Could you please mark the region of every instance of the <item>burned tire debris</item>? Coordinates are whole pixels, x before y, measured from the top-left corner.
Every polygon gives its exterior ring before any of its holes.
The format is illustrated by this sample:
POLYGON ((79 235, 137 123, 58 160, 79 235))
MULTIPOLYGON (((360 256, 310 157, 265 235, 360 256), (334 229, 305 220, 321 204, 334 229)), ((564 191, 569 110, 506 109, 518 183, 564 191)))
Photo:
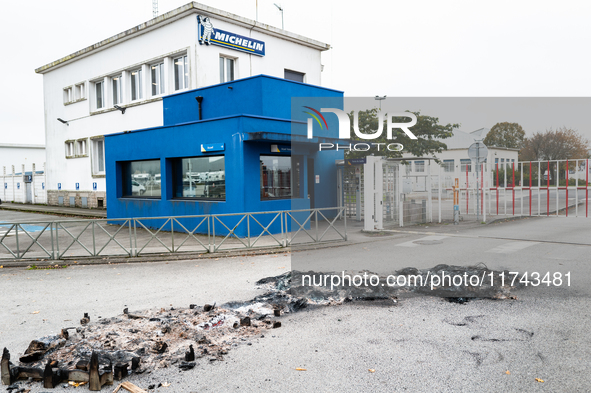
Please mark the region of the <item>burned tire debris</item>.
MULTIPOLYGON (((265 293, 248 301, 199 306, 191 303, 187 308, 165 308, 131 312, 127 308, 117 317, 93 319, 87 312, 80 321, 81 326, 63 328, 59 334, 33 340, 16 365, 10 362, 10 352, 4 348, 1 364, 1 384, 13 386, 19 380, 30 378, 43 381, 44 387, 51 388, 64 381, 88 382, 90 390, 100 390, 103 385, 112 385, 114 380, 120 380, 131 374, 149 373, 158 368, 177 367, 183 371, 192 370, 199 361, 222 361, 230 350, 244 344, 249 345, 255 337, 264 337, 265 330, 281 328, 282 323, 275 318, 287 313, 293 313, 307 307, 336 305, 357 300, 386 300, 390 306, 397 304, 397 295, 406 292, 444 297, 460 304, 473 298, 506 299, 515 298, 510 294, 515 287, 504 285, 484 285, 474 288, 450 285, 443 285, 433 289, 418 285, 396 287, 385 285, 360 286, 340 285, 332 288, 324 286, 302 286, 302 276, 326 277, 326 273, 293 271, 278 276, 261 279, 256 284, 259 289, 266 289, 265 293)), ((426 278, 437 273, 486 275, 498 273, 482 265, 468 267, 439 265, 431 269, 420 270, 413 268, 400 269, 394 274, 426 278)), ((386 282, 387 277, 383 275, 379 277, 379 284, 386 282)))
POLYGON ((441 264, 428 269, 417 269, 413 267, 404 268, 387 275, 373 273, 368 271, 320 272, 302 272, 292 271, 281 276, 263 279, 257 283, 281 290, 286 287, 288 281, 292 283, 290 292, 294 297, 302 298, 317 304, 326 304, 328 299, 330 304, 339 304, 343 302, 358 300, 378 300, 397 299, 400 295, 415 294, 440 297, 452 303, 462 304, 475 299, 515 299, 512 291, 524 286, 517 280, 500 280, 501 276, 510 277, 509 271, 494 271, 481 263, 474 266, 458 266, 441 264), (355 277, 360 278, 361 285, 356 284, 354 280, 349 280, 345 277, 355 277), (373 281, 366 278, 373 277, 373 281))

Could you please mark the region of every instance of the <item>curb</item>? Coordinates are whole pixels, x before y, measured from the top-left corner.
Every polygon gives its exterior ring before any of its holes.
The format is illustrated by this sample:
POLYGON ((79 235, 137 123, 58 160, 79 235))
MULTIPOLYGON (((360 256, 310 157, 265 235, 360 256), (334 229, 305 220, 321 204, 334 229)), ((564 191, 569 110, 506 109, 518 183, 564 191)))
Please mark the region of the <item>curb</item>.
MULTIPOLYGON (((94 214, 92 209, 88 209, 89 213, 59 212, 53 211, 44 210, 40 208, 32 208, 30 209, 26 208, 22 208, 11 206, 0 205, 0 210, 15 211, 29 213, 45 214, 50 215, 69 217, 90 218, 101 219, 105 219, 107 216, 101 216, 94 214)), ((35 206, 33 205, 26 205, 29 206, 35 206)))
POLYGON ((0 264, 4 269, 11 268, 29 267, 33 265, 40 267, 59 265, 73 266, 75 261, 75 266, 87 265, 121 264, 172 261, 178 261, 221 258, 244 256, 271 255, 340 247, 356 244, 348 241, 328 241, 321 244, 297 245, 293 248, 291 247, 272 247, 253 250, 239 249, 224 251, 219 251, 215 253, 202 252, 150 254, 137 257, 111 257, 107 256, 103 257, 70 257, 66 259, 30 259, 8 260, 0 260, 0 264))

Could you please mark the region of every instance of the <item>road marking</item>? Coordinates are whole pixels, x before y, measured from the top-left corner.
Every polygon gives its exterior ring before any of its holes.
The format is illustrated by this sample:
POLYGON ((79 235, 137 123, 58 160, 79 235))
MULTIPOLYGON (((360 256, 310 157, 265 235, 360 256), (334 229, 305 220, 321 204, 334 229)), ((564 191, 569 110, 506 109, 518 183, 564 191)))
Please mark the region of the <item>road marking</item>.
POLYGON ((449 236, 427 236, 422 238, 413 240, 408 242, 397 244, 394 246, 407 247, 416 247, 420 245, 414 242, 421 241, 427 241, 442 240, 448 237, 449 236))
POLYGON ((521 241, 513 241, 511 242, 505 243, 492 249, 486 251, 486 252, 493 253, 507 254, 515 252, 541 243, 537 242, 521 241))

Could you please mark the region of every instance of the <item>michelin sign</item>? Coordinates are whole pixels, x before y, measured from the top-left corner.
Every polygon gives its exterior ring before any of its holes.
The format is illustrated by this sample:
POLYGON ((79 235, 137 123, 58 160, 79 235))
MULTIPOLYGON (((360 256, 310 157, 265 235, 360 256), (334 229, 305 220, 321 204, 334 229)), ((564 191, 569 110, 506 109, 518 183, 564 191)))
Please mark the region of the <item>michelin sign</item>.
POLYGON ((265 56, 265 42, 248 37, 243 36, 219 29, 215 28, 214 27, 209 17, 200 15, 198 15, 198 33, 199 43, 202 45, 216 45, 260 56, 265 56))

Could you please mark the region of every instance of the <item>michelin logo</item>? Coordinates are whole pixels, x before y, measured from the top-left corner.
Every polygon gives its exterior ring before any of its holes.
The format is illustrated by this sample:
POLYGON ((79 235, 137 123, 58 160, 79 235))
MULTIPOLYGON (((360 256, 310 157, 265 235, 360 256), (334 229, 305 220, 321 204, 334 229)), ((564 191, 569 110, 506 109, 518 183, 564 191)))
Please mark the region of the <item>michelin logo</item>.
POLYGON ((198 25, 198 40, 201 45, 213 45, 222 46, 231 49, 240 51, 259 56, 265 56, 265 42, 251 37, 246 37, 214 27, 209 17, 201 15, 197 15, 198 25))

